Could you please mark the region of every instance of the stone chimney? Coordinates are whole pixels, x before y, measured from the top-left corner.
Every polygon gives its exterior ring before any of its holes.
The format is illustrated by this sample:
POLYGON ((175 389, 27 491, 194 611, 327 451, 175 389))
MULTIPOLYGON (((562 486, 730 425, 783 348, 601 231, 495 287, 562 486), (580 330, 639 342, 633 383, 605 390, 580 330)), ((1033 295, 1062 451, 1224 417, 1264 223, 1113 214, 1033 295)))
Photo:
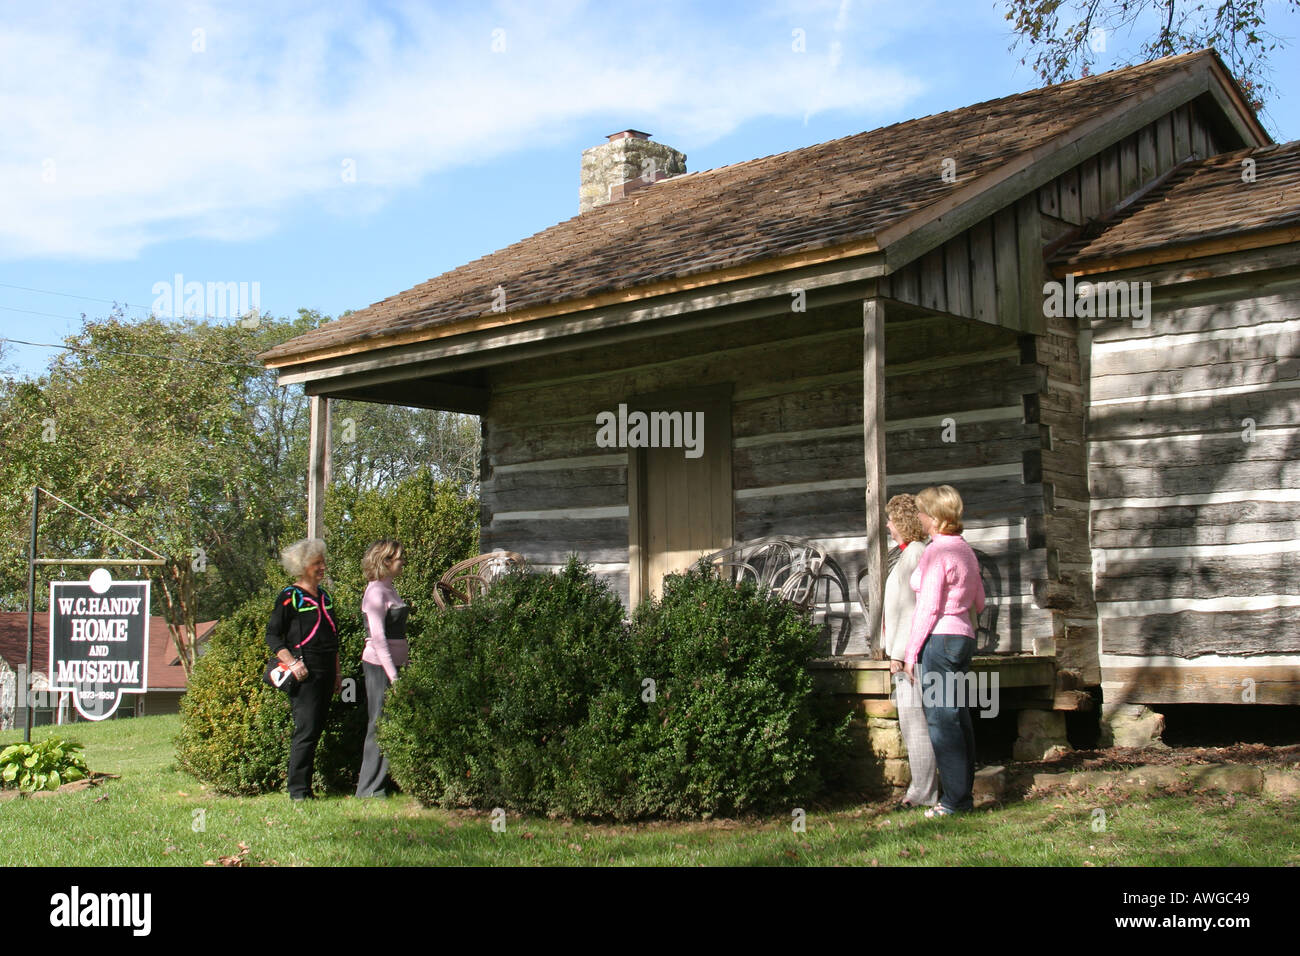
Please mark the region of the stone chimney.
POLYGON ((649 139, 650 134, 635 130, 625 130, 608 136, 607 142, 582 152, 580 195, 580 213, 622 198, 637 189, 686 172, 686 158, 683 153, 649 139))

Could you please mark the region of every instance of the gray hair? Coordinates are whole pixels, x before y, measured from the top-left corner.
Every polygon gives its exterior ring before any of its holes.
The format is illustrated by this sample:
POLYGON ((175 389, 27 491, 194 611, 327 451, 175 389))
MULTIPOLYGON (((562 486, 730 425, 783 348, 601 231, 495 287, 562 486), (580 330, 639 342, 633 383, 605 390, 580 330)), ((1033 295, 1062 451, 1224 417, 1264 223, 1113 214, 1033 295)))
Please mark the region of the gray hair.
POLYGON ((280 562, 285 571, 295 579, 299 578, 308 566, 326 553, 326 545, 324 540, 316 538, 306 538, 293 543, 282 550, 280 556, 280 562))

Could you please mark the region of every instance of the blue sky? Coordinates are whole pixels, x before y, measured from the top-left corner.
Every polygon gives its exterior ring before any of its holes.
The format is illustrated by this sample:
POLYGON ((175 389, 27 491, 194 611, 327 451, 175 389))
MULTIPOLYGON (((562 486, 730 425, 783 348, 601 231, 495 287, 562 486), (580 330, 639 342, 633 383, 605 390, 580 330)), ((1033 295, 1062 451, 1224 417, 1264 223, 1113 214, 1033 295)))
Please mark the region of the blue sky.
MULTIPOLYGON (((523 3, 149 3, 3 4, 0 53, 0 335, 53 343, 111 307, 101 299, 129 303, 132 316, 147 315, 160 282, 256 283, 261 310, 283 316, 305 306, 333 315, 371 303, 576 214, 580 152, 620 129, 637 128, 686 153, 691 171, 717 167, 1036 87, 1036 75, 1013 51, 1003 5, 992 0, 829 0, 825 2, 536 2, 523 3)), ((1300 138, 1300 15, 1275 2, 1266 26, 1290 45, 1272 55, 1273 81, 1280 91, 1264 119, 1278 141, 1300 138)), ((43 370, 52 350, 13 345, 4 363, 28 374, 43 370)), ((1110 35, 1098 69, 1127 60, 1138 41, 1110 35)))

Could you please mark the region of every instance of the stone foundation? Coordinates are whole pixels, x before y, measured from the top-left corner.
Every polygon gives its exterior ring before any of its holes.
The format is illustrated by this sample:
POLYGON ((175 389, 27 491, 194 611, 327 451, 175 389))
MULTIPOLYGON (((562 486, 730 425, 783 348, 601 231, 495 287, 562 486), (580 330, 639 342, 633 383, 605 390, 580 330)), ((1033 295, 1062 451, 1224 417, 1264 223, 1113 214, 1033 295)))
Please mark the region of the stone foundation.
POLYGON ((1101 746, 1143 749, 1162 749, 1166 747, 1161 738, 1164 727, 1164 716, 1141 704, 1121 704, 1104 708, 1101 723, 1101 746))
POLYGON ((1020 710, 1017 717, 1019 735, 1013 746, 1013 759, 1017 761, 1037 761, 1054 759, 1072 750, 1067 738, 1064 712, 1041 710, 1020 710))

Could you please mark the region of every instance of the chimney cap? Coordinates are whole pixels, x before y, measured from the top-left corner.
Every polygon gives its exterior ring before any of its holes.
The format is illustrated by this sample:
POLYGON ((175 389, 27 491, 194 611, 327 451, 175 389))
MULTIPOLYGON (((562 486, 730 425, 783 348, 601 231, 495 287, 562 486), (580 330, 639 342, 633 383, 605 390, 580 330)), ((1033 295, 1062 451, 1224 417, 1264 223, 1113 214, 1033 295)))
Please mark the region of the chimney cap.
POLYGON ((632 129, 628 129, 616 133, 607 135, 607 141, 612 142, 626 138, 634 138, 648 140, 651 134, 641 131, 632 129))

